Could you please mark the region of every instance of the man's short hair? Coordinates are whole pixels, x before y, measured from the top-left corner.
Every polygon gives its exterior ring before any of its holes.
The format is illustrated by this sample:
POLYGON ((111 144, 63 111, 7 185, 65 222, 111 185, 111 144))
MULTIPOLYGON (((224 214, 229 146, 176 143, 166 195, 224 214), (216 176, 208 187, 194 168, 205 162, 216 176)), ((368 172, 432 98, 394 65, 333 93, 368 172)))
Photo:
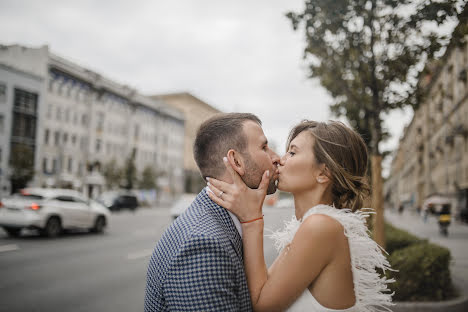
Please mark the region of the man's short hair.
POLYGON ((230 149, 234 149, 244 155, 248 144, 247 138, 243 130, 243 123, 250 120, 256 122, 261 126, 261 120, 256 116, 249 113, 222 113, 214 116, 202 123, 197 132, 193 150, 195 160, 203 178, 210 177, 219 178, 225 171, 225 167, 222 160, 230 149))

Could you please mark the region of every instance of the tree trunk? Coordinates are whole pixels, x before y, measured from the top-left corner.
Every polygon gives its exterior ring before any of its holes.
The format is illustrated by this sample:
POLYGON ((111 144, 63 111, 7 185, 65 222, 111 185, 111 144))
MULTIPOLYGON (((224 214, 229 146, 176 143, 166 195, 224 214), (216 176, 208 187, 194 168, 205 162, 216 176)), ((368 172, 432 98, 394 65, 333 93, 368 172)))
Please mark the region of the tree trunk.
POLYGON ((374 239, 381 247, 385 248, 384 216, 383 198, 382 177, 381 169, 382 157, 381 155, 377 155, 371 154, 372 178, 372 207, 375 211, 376 214, 374 215, 373 222, 374 222, 373 227, 374 239))

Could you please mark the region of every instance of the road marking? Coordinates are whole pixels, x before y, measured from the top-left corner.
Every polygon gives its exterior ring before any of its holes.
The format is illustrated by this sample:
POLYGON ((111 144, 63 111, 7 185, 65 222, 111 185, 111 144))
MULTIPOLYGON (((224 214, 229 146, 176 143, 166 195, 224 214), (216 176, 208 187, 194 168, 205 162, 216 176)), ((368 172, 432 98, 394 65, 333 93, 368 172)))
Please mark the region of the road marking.
POLYGON ((130 260, 134 260, 147 257, 151 255, 153 251, 153 249, 146 249, 141 251, 132 253, 127 255, 127 259, 130 260))
POLYGON ((0 252, 5 252, 19 250, 20 248, 15 244, 11 244, 7 245, 1 245, 0 248, 0 252))

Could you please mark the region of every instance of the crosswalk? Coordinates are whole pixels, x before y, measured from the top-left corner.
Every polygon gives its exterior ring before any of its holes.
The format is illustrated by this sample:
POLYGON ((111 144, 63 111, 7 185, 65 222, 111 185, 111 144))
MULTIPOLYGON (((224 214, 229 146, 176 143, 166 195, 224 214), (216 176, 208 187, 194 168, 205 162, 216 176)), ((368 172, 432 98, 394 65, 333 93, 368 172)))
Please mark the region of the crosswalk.
POLYGON ((20 249, 18 245, 14 244, 9 244, 5 245, 0 245, 0 253, 4 252, 15 251, 20 249))

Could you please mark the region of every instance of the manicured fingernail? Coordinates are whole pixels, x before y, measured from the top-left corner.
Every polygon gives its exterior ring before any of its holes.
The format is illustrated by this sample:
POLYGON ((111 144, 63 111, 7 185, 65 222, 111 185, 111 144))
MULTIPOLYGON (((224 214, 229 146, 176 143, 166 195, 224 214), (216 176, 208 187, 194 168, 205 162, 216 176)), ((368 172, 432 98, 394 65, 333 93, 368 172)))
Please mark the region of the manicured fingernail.
POLYGON ((269 170, 267 170, 266 175, 268 178, 270 174, 269 175, 269 170))
POLYGON ((227 157, 223 157, 223 161, 226 162, 227 162, 227 157))
POLYGON ((209 181, 210 178, 208 177, 206 177, 206 181, 209 181))
POLYGON ((211 185, 210 182, 207 182, 207 185, 210 186, 211 185))

